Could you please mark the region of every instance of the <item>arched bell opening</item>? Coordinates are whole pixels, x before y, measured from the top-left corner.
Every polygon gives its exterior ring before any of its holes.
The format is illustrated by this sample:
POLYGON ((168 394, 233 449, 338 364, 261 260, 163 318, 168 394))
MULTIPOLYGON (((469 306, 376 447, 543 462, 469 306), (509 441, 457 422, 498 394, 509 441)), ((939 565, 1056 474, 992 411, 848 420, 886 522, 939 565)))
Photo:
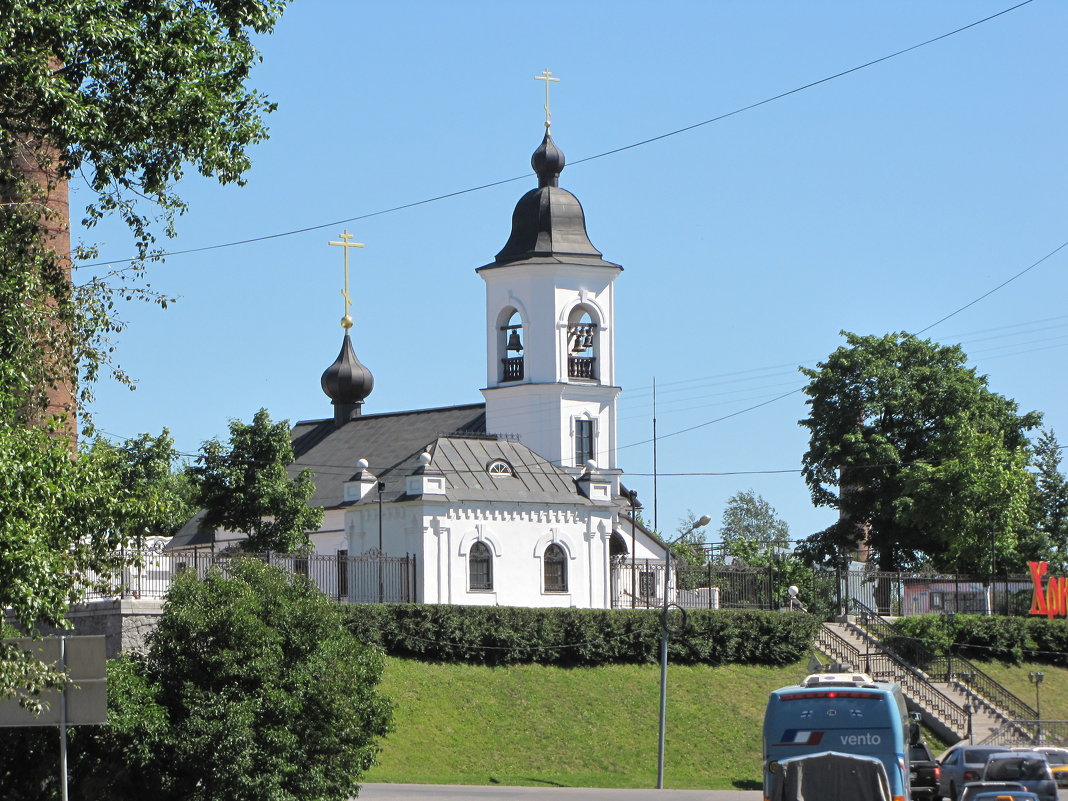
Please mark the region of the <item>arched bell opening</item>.
POLYGON ((574 309, 569 317, 567 332, 568 360, 568 375, 570 379, 593 381, 599 380, 597 357, 599 349, 600 327, 587 308, 579 306, 574 309))
POLYGON ((521 316, 517 310, 509 308, 502 312, 498 335, 498 349, 501 367, 499 379, 502 383, 520 381, 524 379, 524 334, 521 316))

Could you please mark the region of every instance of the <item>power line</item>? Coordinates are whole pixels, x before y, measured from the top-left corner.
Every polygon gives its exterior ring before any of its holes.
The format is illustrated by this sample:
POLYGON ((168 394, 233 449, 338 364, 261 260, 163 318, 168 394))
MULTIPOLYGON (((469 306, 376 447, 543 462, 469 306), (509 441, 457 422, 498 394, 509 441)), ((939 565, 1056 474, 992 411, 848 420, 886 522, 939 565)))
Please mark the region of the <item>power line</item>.
MULTIPOLYGON (((861 70, 865 69, 958 34, 1030 4, 1033 0, 1024 1, 991 15, 948 32, 892 53, 711 118, 636 142, 573 161, 571 166, 607 157, 685 133, 760 107, 861 70)), ((471 187, 332 222, 230 242, 157 254, 147 258, 158 259, 168 256, 183 255, 255 243, 338 226, 392 213, 518 181, 528 178, 529 173, 471 187)), ((142 261, 140 257, 101 261, 74 267, 80 269, 142 261)))

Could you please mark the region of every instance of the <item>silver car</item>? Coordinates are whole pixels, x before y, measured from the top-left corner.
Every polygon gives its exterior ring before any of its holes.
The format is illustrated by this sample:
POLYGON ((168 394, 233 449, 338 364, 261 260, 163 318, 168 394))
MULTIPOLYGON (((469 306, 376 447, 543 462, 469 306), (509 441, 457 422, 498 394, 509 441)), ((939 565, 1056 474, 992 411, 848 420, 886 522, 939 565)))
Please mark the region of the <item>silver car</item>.
POLYGON ((982 778, 982 773, 988 756, 1006 751, 1003 746, 973 746, 962 742, 948 749, 938 760, 941 768, 938 796, 954 801, 958 801, 961 791, 966 783, 978 781, 982 778))

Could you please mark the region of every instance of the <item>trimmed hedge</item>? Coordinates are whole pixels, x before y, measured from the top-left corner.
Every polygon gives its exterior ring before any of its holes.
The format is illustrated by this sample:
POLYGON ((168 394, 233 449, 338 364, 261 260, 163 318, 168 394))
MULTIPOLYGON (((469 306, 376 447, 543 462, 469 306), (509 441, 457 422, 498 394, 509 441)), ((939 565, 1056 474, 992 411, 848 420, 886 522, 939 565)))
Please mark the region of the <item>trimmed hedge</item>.
POLYGON ((986 616, 958 614, 954 615, 928 615, 900 618, 895 622, 908 636, 917 638, 937 654, 950 653, 972 659, 985 660, 995 659, 1013 663, 1024 661, 1039 662, 1068 668, 1068 619, 1051 619, 1035 616, 1027 617, 986 616))
MULTIPOLYGON (((660 611, 652 610, 533 609, 529 608, 399 604, 371 604, 348 606, 348 628, 362 640, 380 645, 390 655, 426 661, 491 665, 526 663, 566 666, 592 666, 614 663, 633 664, 658 662, 660 644, 660 611)), ((791 664, 809 654, 820 622, 810 615, 746 611, 688 610, 686 631, 669 637, 669 660, 677 664, 758 664, 776 666, 791 664)), ((681 618, 673 612, 671 626, 681 625, 681 618)))

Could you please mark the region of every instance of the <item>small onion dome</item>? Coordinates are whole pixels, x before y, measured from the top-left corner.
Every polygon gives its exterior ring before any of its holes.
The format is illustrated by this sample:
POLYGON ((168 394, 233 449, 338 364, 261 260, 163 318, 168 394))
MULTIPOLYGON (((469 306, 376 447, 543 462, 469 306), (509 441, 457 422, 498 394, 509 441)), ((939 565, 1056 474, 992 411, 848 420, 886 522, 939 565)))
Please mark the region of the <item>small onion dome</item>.
POLYGON ((532 155, 531 164, 539 179, 539 187, 555 186, 559 185, 559 176, 565 165, 565 158, 563 153, 555 144, 547 130, 541 144, 532 155))
POLYGON ((350 335, 346 332, 338 358, 322 373, 321 384, 324 393, 331 399, 335 409, 335 423, 340 426, 360 413, 360 406, 373 389, 374 381, 372 374, 356 357, 351 341, 350 335))

